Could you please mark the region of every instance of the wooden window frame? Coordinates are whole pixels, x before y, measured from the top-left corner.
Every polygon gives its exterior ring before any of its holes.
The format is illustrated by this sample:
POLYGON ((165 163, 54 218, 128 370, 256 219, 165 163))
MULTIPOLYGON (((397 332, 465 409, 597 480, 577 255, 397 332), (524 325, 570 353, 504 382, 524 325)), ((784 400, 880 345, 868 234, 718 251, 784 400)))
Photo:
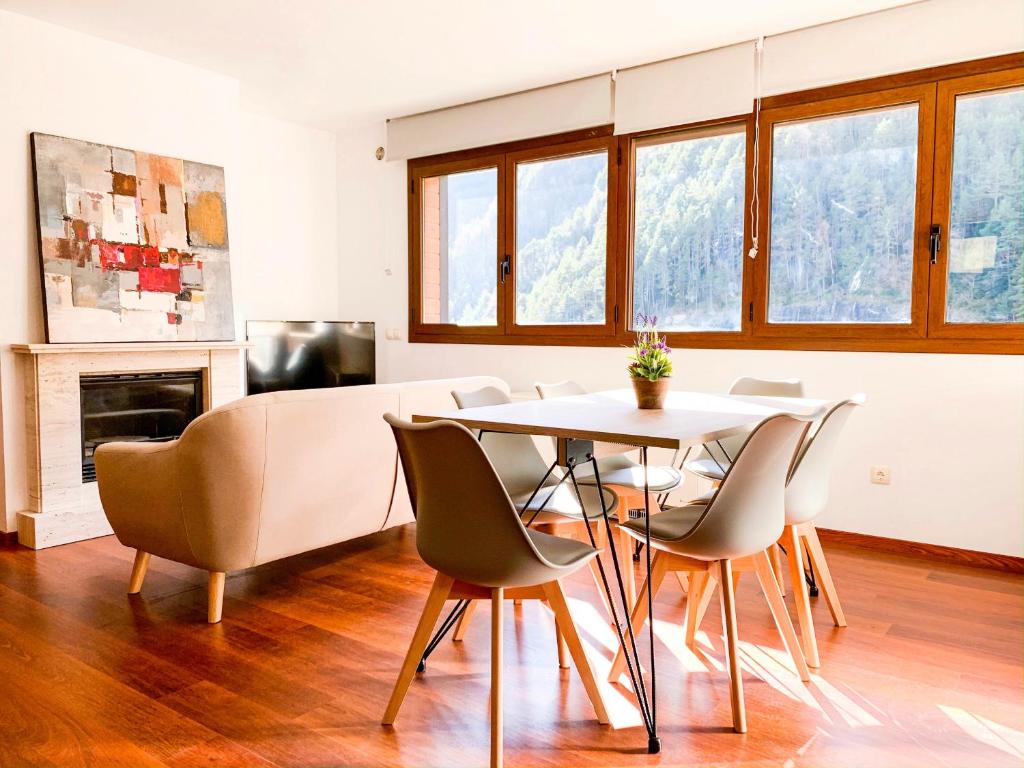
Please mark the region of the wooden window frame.
POLYGON ((763 146, 759 158, 759 234, 760 252, 755 260, 754 334, 765 337, 788 338, 919 339, 927 335, 928 263, 932 189, 932 138, 934 134, 935 86, 918 85, 854 95, 761 111, 760 130, 763 146), (910 299, 910 318, 908 323, 772 323, 768 318, 770 286, 772 195, 773 187, 774 131, 776 126, 825 118, 835 118, 912 105, 917 105, 918 121, 914 221, 910 299))
POLYGON ((506 153, 505 198, 506 209, 505 254, 510 258, 510 278, 505 285, 505 324, 507 335, 532 339, 559 336, 585 337, 612 339, 615 329, 615 302, 618 258, 616 250, 618 166, 615 139, 609 136, 583 139, 544 146, 521 149, 506 153), (515 319, 518 280, 516 231, 518 210, 517 201, 517 169, 520 164, 598 154, 602 151, 606 153, 608 181, 606 228, 606 275, 604 305, 604 322, 599 324, 518 324, 515 319))
MULTIPOLYGON (((1024 71, 1024 52, 1020 52, 763 98, 759 130, 759 254, 753 260, 744 256, 742 325, 739 331, 668 332, 670 346, 684 348, 1009 354, 1024 354, 1024 328, 1009 324, 945 324, 945 251, 942 247, 937 264, 930 264, 929 234, 933 221, 948 231, 948 183, 951 164, 953 107, 957 93, 997 90, 1024 71), (919 101, 918 164, 910 324, 806 324, 766 322, 770 250, 771 126, 789 120, 854 112, 910 101, 919 101)), ((616 136, 611 125, 558 135, 409 160, 409 338, 411 342, 584 346, 615 346, 632 343, 633 206, 636 141, 745 122, 747 132, 744 231, 744 255, 751 249, 751 208, 754 149, 754 110, 749 114, 616 136), (571 146, 600 146, 609 150, 608 247, 605 325, 514 326, 515 270, 498 296, 498 325, 478 328, 421 323, 420 205, 417 180, 430 176, 478 168, 500 156, 497 273, 505 253, 514 260, 515 174, 510 159, 543 159, 575 154, 571 146)))
POLYGON ((409 278, 410 340, 415 335, 418 340, 445 340, 460 341, 482 337, 500 337, 505 333, 504 318, 504 292, 501 288, 498 276, 502 259, 505 223, 503 218, 505 162, 502 154, 490 154, 428 163, 410 165, 410 204, 408 209, 410 246, 409 278), (497 171, 496 190, 498 211, 497 222, 497 242, 494 265, 495 269, 495 283, 497 287, 495 326, 462 326, 451 323, 427 323, 423 321, 422 272, 422 204, 421 195, 423 179, 479 170, 483 170, 495 167, 497 171))
POLYGON ((945 80, 938 83, 935 149, 935 174, 932 221, 941 227, 940 245, 931 272, 929 307, 929 336, 943 339, 992 339, 1024 342, 1024 323, 951 323, 946 321, 948 274, 948 246, 950 229, 952 176, 956 100, 959 95, 995 92, 1008 88, 1024 86, 1024 67, 945 80))
MULTIPOLYGON (((737 126, 742 126, 745 134, 744 160, 745 170, 743 228, 743 254, 747 253, 751 246, 750 206, 752 193, 751 184, 753 164, 753 114, 728 117, 619 136, 619 155, 625 159, 619 185, 620 209, 623 213, 619 230, 619 251, 622 255, 621 277, 618 304, 625 309, 617 331, 617 339, 620 344, 631 345, 633 338, 633 321, 636 315, 632 292, 634 271, 636 166, 636 146, 658 140, 667 143, 694 138, 732 133, 737 126)), ((747 309, 753 299, 752 262, 743 255, 742 267, 741 309, 741 328, 737 331, 669 331, 665 333, 670 347, 743 347, 749 345, 752 329, 752 324, 747 309)))

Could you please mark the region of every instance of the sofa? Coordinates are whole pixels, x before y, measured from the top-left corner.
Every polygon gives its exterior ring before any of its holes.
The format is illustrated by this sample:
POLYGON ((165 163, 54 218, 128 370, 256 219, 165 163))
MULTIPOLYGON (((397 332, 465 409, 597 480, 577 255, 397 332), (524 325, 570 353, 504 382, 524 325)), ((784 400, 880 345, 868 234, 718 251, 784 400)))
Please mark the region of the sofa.
POLYGON ((390 412, 407 419, 420 411, 456 408, 450 392, 492 386, 508 391, 506 382, 490 377, 470 377, 393 384, 270 393, 243 398, 202 414, 188 426, 178 440, 162 443, 114 442, 100 446, 94 455, 102 507, 120 543, 137 550, 128 593, 139 593, 151 555, 209 571, 208 622, 217 623, 221 617, 226 574, 380 531, 412 521, 412 512, 394 439, 382 415, 390 412))

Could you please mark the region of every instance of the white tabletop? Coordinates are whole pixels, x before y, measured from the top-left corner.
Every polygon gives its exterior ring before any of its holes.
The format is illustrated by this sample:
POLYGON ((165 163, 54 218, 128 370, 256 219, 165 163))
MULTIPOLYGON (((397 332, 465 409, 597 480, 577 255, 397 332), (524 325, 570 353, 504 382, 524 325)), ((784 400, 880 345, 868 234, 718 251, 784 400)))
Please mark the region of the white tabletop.
POLYGON ((819 418, 823 413, 828 401, 800 398, 723 395, 670 390, 663 410, 641 410, 636 407, 634 392, 625 389, 550 399, 522 401, 490 406, 413 414, 413 422, 427 422, 442 419, 453 420, 473 429, 581 439, 672 449, 705 443, 745 431, 769 416, 787 413, 803 418, 819 418))

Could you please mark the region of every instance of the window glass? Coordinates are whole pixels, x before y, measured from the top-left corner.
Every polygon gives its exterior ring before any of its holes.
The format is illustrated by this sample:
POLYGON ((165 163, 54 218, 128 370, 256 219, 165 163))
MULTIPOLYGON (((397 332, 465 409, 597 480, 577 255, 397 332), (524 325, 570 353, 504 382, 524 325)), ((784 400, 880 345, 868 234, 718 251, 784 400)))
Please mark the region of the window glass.
POLYGON ((918 140, 918 105, 910 105, 779 124, 774 129, 772 140, 772 183, 768 321, 775 323, 910 323, 918 140))
POLYGON ((497 324, 497 168, 471 171, 421 179, 421 212, 422 322, 471 326, 493 326, 497 324))
POLYGON ((950 222, 947 255, 946 321, 953 323, 1024 323, 1024 87, 1009 90, 958 96, 955 106, 950 222))
POLYGON ((516 198, 515 319, 519 325, 557 324, 603 324, 605 320, 606 256, 608 201, 608 179, 607 152, 603 152, 522 163, 516 165, 516 198))
POLYGON ((742 125, 722 134, 697 133, 637 144, 635 152, 635 184, 633 248, 633 315, 657 316, 659 329, 666 331, 738 331, 741 325, 745 190, 745 133, 742 125))

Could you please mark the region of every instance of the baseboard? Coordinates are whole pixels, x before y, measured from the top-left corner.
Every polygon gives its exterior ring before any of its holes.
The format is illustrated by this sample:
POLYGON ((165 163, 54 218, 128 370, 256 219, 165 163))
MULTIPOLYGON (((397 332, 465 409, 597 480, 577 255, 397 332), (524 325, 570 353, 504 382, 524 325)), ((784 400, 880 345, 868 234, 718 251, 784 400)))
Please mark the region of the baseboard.
POLYGON ((821 528, 817 528, 820 538, 828 542, 838 543, 896 554, 920 557, 943 562, 1010 573, 1024 574, 1024 558, 1012 556, 890 538, 821 528))

